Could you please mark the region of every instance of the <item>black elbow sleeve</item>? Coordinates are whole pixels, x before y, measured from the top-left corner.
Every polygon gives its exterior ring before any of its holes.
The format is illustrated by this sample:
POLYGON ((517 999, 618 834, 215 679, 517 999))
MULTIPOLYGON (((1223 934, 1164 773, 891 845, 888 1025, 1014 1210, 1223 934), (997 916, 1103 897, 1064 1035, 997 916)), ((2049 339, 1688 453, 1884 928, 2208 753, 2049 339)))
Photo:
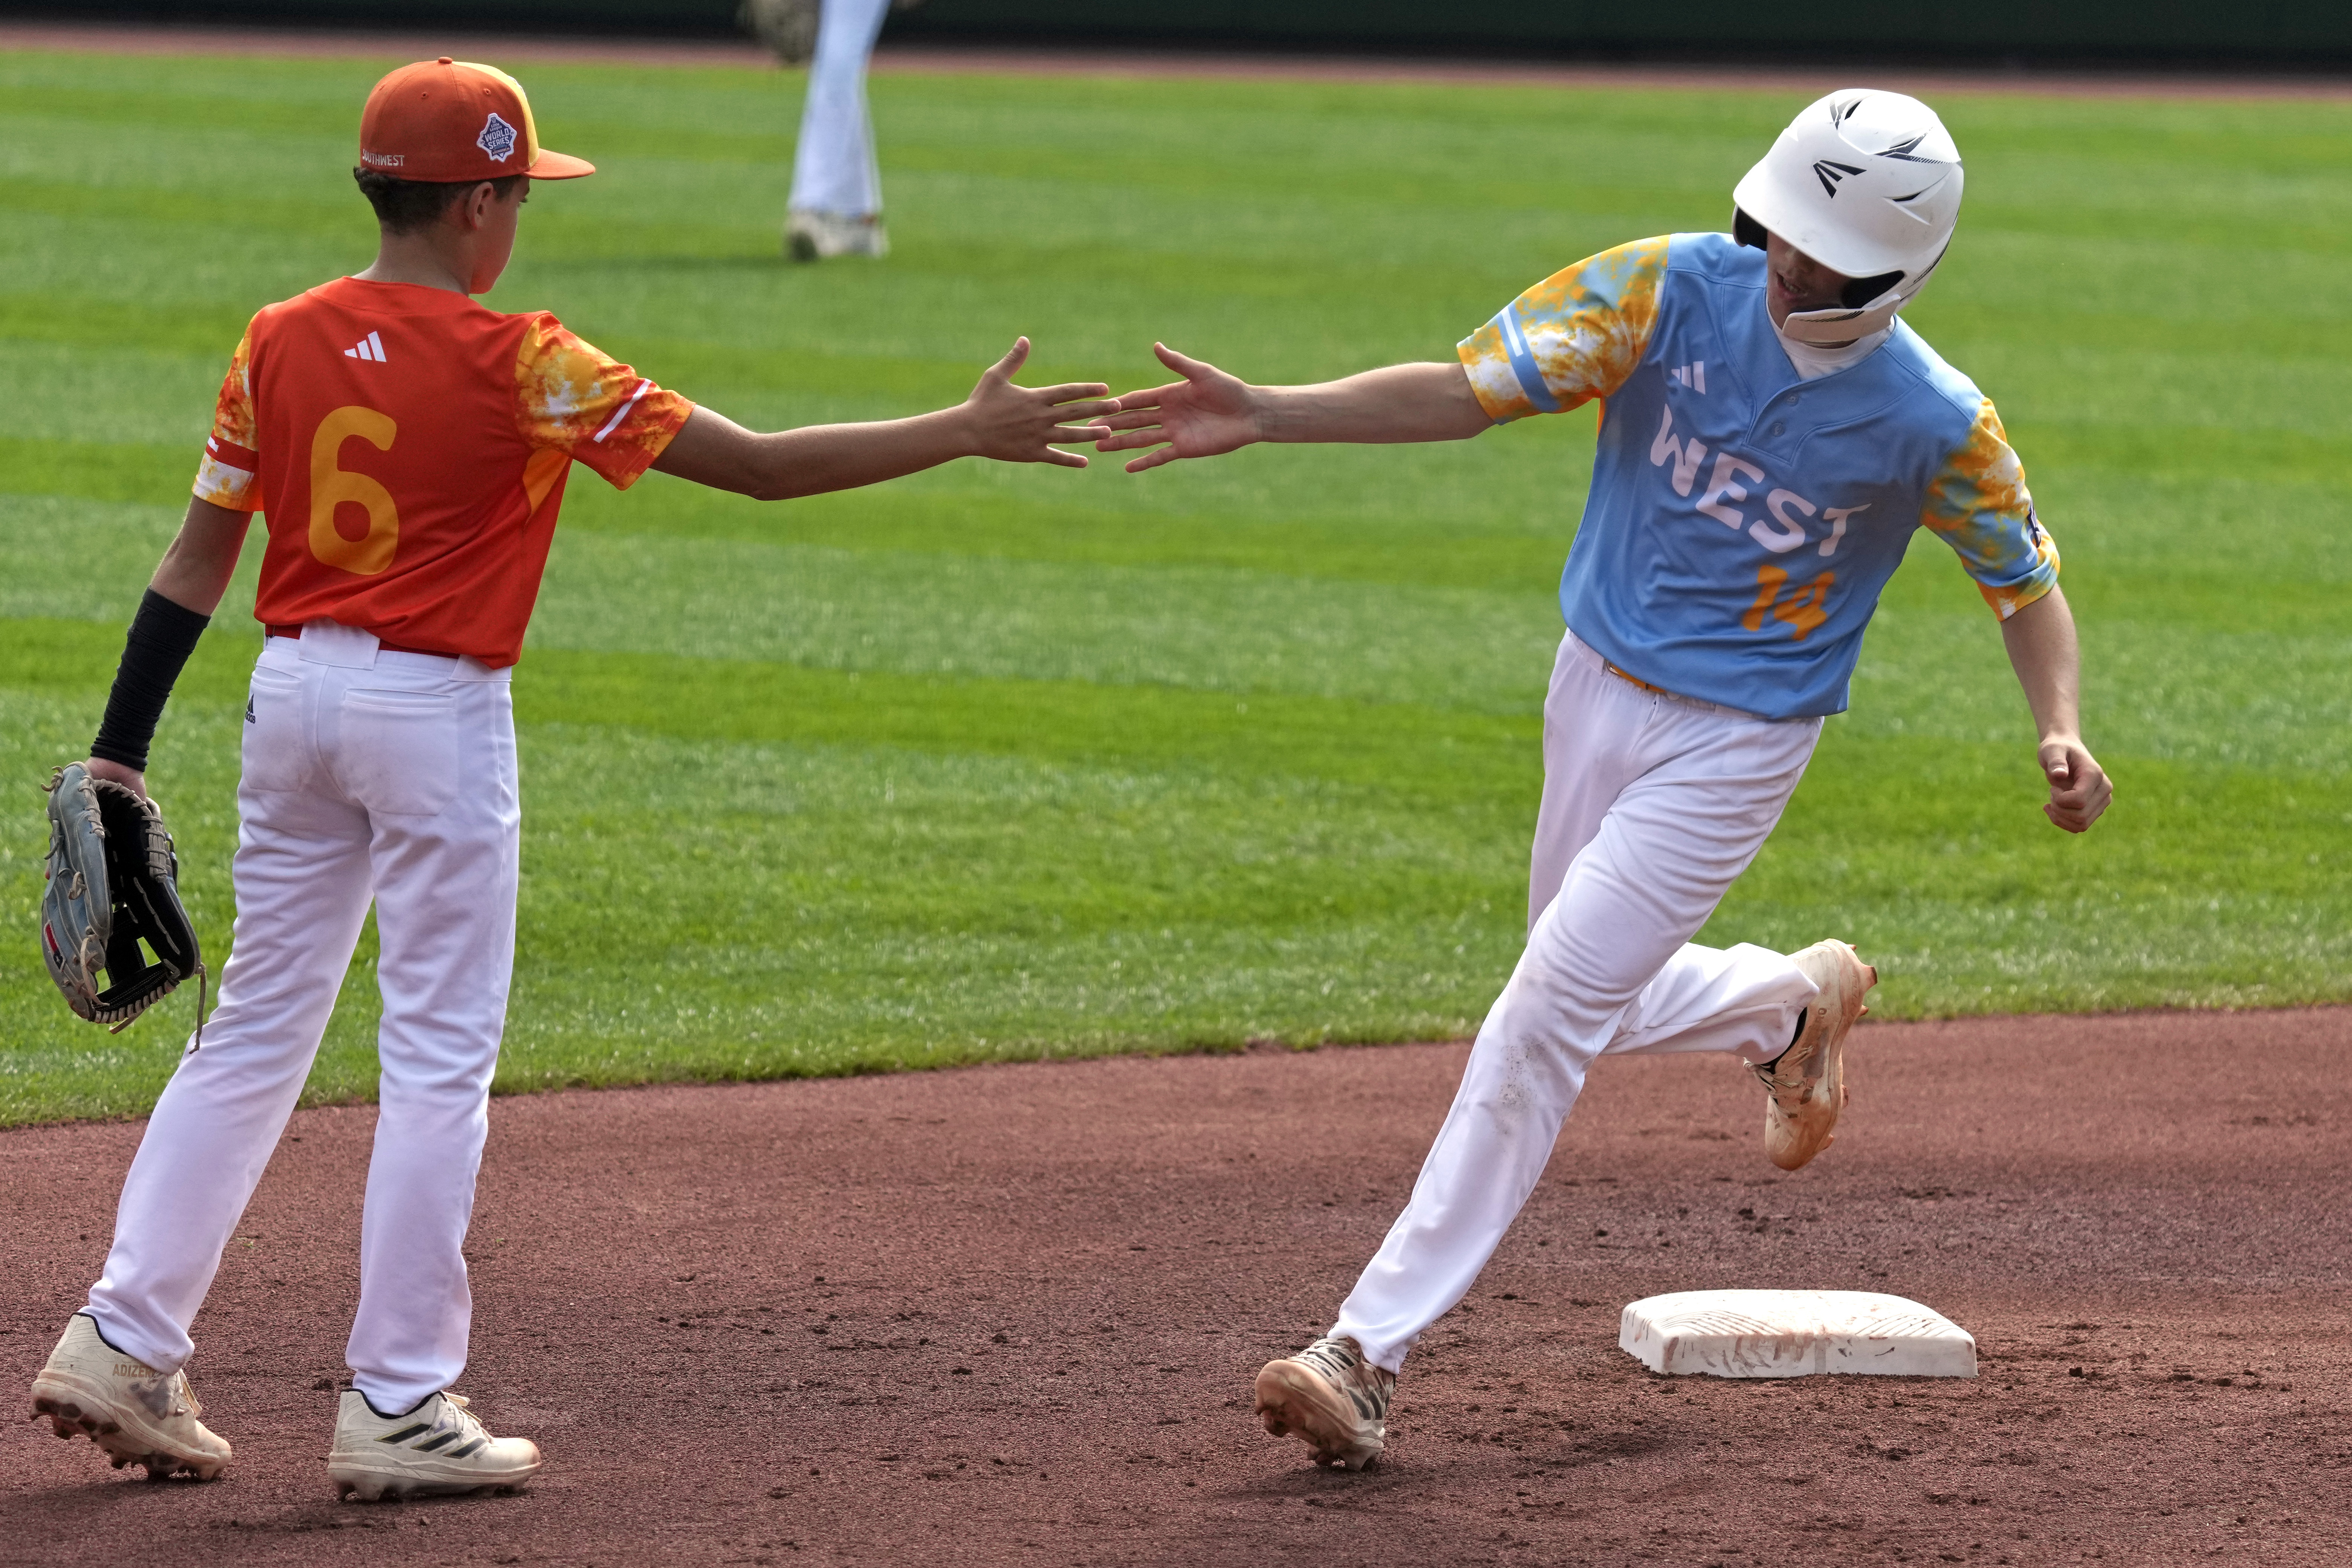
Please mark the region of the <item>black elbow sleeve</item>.
POLYGON ((90 755, 144 772, 150 744, 163 708, 181 672, 211 618, 169 600, 151 588, 147 590, 132 622, 99 732, 91 746, 90 755))

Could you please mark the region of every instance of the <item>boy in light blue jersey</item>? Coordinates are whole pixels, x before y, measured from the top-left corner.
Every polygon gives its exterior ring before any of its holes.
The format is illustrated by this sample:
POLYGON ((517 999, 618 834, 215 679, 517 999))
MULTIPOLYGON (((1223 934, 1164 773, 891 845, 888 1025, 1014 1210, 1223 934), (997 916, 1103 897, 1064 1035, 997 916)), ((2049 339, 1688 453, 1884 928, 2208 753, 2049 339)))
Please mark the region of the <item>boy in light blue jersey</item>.
POLYGON ((1637 242, 1591 258, 1535 287, 1459 348, 1480 406, 1496 423, 1604 400, 1591 493, 1561 582, 1563 616, 1589 646, 1656 687, 1779 721, 1842 712, 1864 628, 1916 525, 1949 542, 2002 620, 2054 589, 2060 564, 1990 402, 1897 319, 1840 371, 1809 377, 1793 361, 1763 306, 1768 258, 1724 235, 1691 234, 1637 242), (1653 520, 1720 526, 1643 526, 1653 520))
POLYGON ((2078 734, 2078 657, 2057 557, 1990 401, 1896 318, 1941 259, 1956 225, 1964 175, 1953 141, 1927 106, 1896 94, 1850 89, 1809 106, 1735 190, 1735 232, 1643 239, 1580 262, 1531 289, 1460 345, 1454 363, 1399 365, 1315 387, 1257 387, 1160 347, 1181 382, 1121 398, 1102 450, 1149 448, 1130 471, 1266 441, 1393 442, 1466 438, 1507 419, 1602 404, 1591 493, 1561 581, 1564 636, 1546 703, 1544 792, 1531 859, 1528 946, 1479 1032, 1458 1093, 1406 1206, 1324 1338, 1259 1372, 1255 1404, 1269 1432, 1302 1436, 1319 1463, 1361 1468, 1381 1454, 1396 1371, 1422 1331, 1465 1296, 1540 1175, 1591 1060, 1601 1054, 1707 1050, 1737 1054, 1767 1088, 1766 1152, 1791 1171, 1829 1145, 1843 1102, 1843 1048, 1876 973, 1834 939, 1786 956, 1750 945, 1714 950, 1689 942, 1760 848, 1801 776, 1826 715, 1844 710, 1863 633, 1916 527, 1950 544, 1994 611, 2036 721, 2052 823, 2082 833, 2105 811, 2112 790, 2078 734))

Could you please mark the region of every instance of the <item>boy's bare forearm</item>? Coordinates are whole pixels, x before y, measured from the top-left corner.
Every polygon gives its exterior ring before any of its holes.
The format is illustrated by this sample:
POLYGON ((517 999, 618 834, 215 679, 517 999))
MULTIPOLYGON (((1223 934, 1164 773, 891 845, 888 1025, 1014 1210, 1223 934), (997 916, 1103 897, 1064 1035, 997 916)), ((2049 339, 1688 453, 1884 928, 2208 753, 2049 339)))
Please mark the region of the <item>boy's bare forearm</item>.
POLYGON ((782 500, 859 487, 918 472, 979 451, 961 406, 897 420, 809 426, 774 433, 756 433, 699 407, 653 465, 656 469, 698 483, 763 500, 782 500))
POLYGON ((905 419, 814 426, 768 434, 751 432, 706 408, 696 408, 653 466, 677 477, 764 500, 782 500, 875 484, 967 457, 1084 468, 1087 460, 1055 445, 1093 440, 1108 433, 1099 424, 1066 424, 1116 411, 1099 382, 1024 388, 1011 379, 1029 359, 1030 341, 1024 337, 981 376, 971 395, 955 406, 905 419))
POLYGON ((2037 758, 2050 785, 2050 798, 2042 808, 2053 824, 2071 833, 2085 833, 2102 816, 2113 798, 2113 784, 2080 735, 2080 653, 2073 616, 2062 592, 2054 587, 2049 594, 2012 614, 2002 625, 2004 639, 2016 674, 2032 709, 2038 731, 2037 758))
POLYGON ((1260 440, 1276 443, 1343 443, 1384 444, 1466 439, 1490 428, 1492 422, 1474 395, 1466 374, 1459 363, 1432 362, 1388 366, 1318 385, 1252 387, 1260 440))
POLYGON ((2053 586, 2048 594, 2015 612, 2002 626, 2003 637, 2014 671, 2030 705, 2042 740, 2080 738, 2080 658, 2075 626, 2062 590, 2053 586))
POLYGON ((1216 457, 1258 442, 1387 444, 1464 439, 1480 433, 1492 425, 1459 363, 1425 363, 1390 366, 1325 384, 1297 386, 1255 386, 1212 364, 1157 342, 1155 357, 1184 379, 1127 394, 1115 400, 1104 423, 1112 434, 1097 443, 1098 451, 1140 451, 1125 467, 1137 473, 1177 460, 1216 457))
POLYGON ((861 487, 918 472, 981 452, 963 409, 957 407, 897 420, 810 426, 755 437, 761 486, 748 492, 764 500, 788 499, 861 487))

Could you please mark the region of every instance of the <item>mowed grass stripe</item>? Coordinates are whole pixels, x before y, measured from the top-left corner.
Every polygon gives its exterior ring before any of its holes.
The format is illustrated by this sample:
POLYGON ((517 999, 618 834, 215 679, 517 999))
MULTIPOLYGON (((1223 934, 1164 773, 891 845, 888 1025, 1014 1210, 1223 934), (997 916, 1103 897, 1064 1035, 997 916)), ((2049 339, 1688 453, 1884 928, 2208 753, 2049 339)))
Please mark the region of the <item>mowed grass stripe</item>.
MULTIPOLYGON (((1307 578, 1525 593, 1557 573, 1561 544, 1550 530, 1418 537, 1372 526, 1361 518, 1290 517, 1246 531, 1184 510, 1108 527, 1099 508, 992 494, 853 491, 781 509, 654 478, 640 482, 647 493, 663 492, 660 503, 603 494, 592 479, 577 484, 561 537, 588 535, 805 544, 837 550, 1118 566, 1198 566, 1307 578)), ((0 437, 0 493, 185 508, 199 444, 78 442, 0 437)))
POLYGON ((194 468, 187 447, 182 445, 55 441, 0 437, 0 493, 185 507, 194 468))
MULTIPOLYGON (((1405 520, 1309 509, 1238 525, 1232 516, 1146 497, 1110 517, 1091 493, 1067 501, 955 485, 913 483, 770 507, 650 475, 633 495, 615 495, 585 477, 572 486, 560 538, 595 536, 810 545, 830 550, 1129 567, 1206 567, 1299 578, 1530 594, 1558 574, 1568 521, 1556 513, 1511 518, 1452 511, 1442 503, 1405 520)), ((2137 529, 2152 509, 2179 513, 2188 536, 2210 542, 2207 553, 2136 550, 2069 575, 2069 595, 2109 622, 2202 623, 2217 630, 2344 632, 2347 566, 2335 552, 2314 553, 2276 520, 2336 505, 2335 476, 2352 466, 2352 444, 2207 427, 2138 427, 2121 432, 2038 424, 2011 434, 2037 454, 2032 474, 2045 513, 2068 523, 2062 545, 2071 562, 2108 531, 2137 529)), ((184 508, 199 443, 60 441, 0 436, 0 493, 184 508)), ((1920 589, 1948 601, 1958 569, 1926 540, 1916 543, 1931 566, 1896 578, 1889 599, 1901 605, 1920 589)), ((1557 444, 1564 483, 1590 469, 1590 441, 1557 444)), ((1391 482, 1410 488, 1424 477, 1409 471, 1391 482)))
MULTIPOLYGON (((1540 780, 1537 718, 1266 694, 1238 700, 1221 694, 1071 682, 936 679, 880 672, 834 671, 771 663, 550 649, 532 653, 515 677, 517 723, 604 726, 689 741, 885 747, 942 753, 975 753, 1259 779, 1291 779, 1366 786, 1412 803, 1486 809, 1501 777, 1530 792, 1540 780)), ((0 688, 56 693, 78 690, 99 705, 122 648, 121 628, 99 621, 17 619, 0 621, 0 688)), ((240 708, 259 637, 238 626, 209 632, 174 694, 175 704, 240 708)))

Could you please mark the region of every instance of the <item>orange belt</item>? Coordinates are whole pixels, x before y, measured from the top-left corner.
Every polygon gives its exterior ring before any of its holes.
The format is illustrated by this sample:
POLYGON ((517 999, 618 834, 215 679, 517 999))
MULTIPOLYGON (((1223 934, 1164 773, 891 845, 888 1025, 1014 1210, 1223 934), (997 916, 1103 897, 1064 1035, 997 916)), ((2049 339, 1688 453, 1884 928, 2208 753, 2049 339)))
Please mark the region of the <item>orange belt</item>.
POLYGON ((1646 692, 1661 696, 1673 697, 1676 695, 1643 680, 1603 658, 1602 662, 1604 669, 1611 674, 1646 692))
MULTIPOLYGON (((440 658, 458 658, 443 650, 427 649, 394 645, 379 640, 379 650, 384 652, 417 655, 440 658)), ((282 637, 299 640, 302 635, 302 627, 299 626, 268 625, 265 629, 268 637, 282 637)))
POLYGON ((1602 658, 1601 662, 1606 672, 1641 690, 1669 700, 1730 716, 1760 721, 1760 716, 1745 710, 1683 695, 1648 683, 1602 658))

